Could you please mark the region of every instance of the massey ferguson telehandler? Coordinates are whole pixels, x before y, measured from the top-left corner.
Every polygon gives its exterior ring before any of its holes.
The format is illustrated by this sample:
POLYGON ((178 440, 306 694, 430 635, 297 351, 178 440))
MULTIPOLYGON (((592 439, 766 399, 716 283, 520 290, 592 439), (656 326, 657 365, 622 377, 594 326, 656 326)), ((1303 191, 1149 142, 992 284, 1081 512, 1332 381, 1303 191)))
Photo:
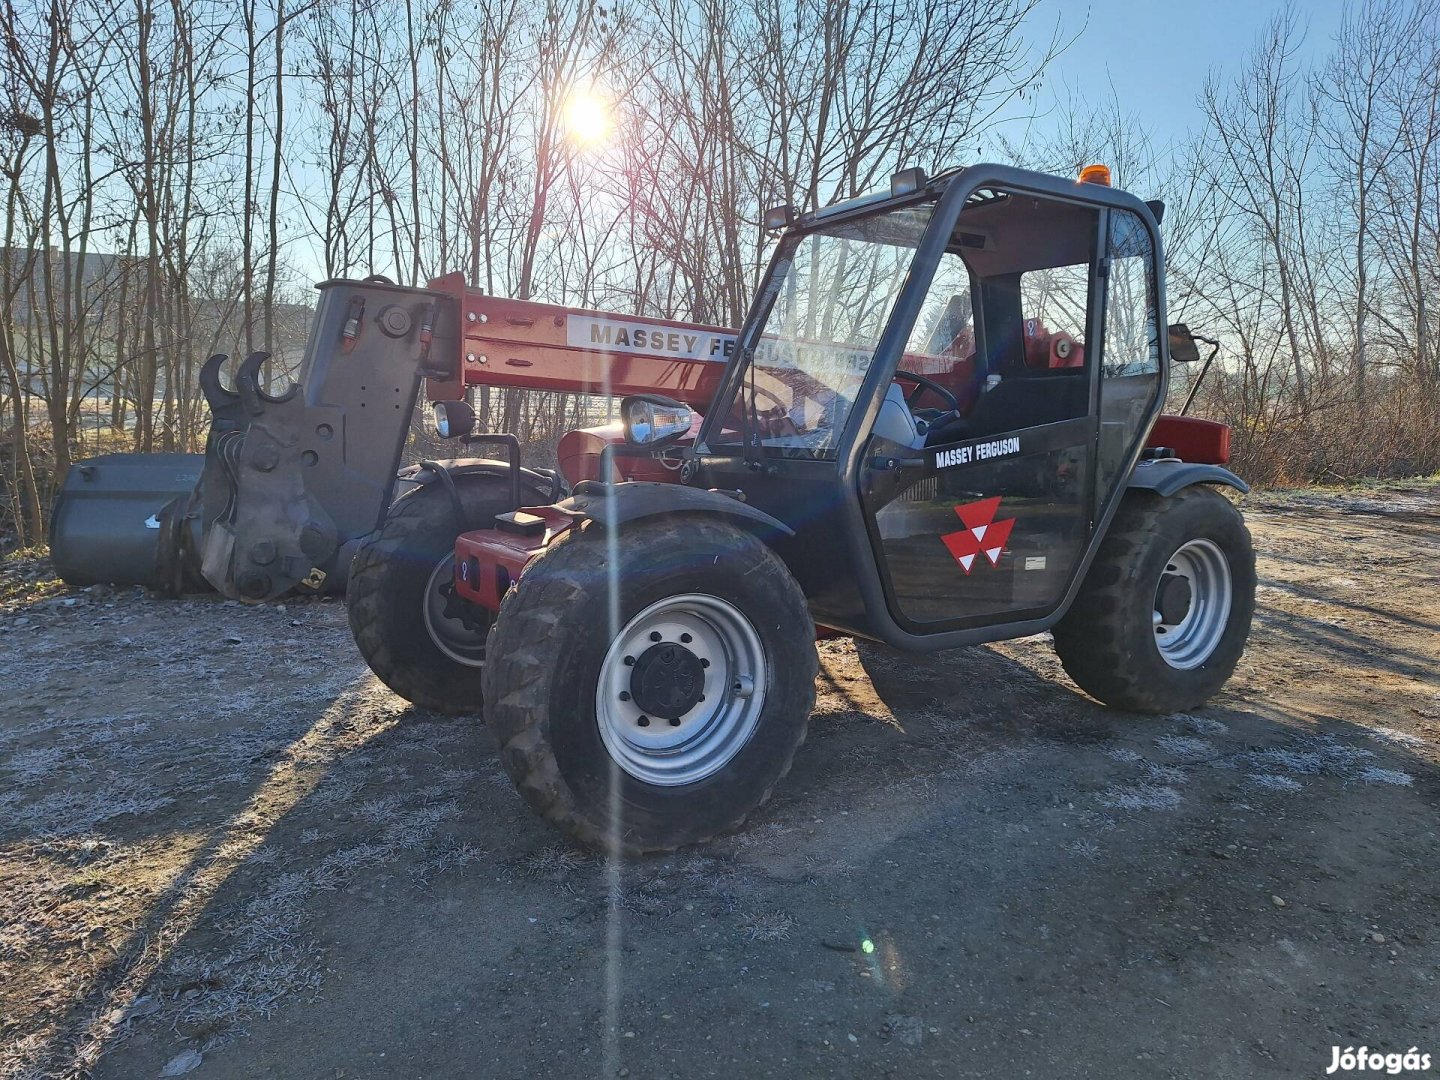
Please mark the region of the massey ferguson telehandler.
MULTIPOLYGON (((1253 608, 1254 556, 1240 513, 1216 488, 1248 489, 1228 470, 1228 428, 1162 411, 1170 362, 1199 359, 1194 336, 1166 323, 1159 222, 1163 208, 1110 187, 1105 170, 1090 166, 1079 181, 979 164, 928 178, 917 168, 894 175, 890 190, 800 215, 785 206, 766 215, 781 238, 743 325, 734 330, 506 300, 467 289, 458 274, 412 289, 380 279, 324 282, 298 383, 281 395, 263 393, 253 355, 226 389, 214 359, 203 377, 215 420, 196 489, 151 511, 161 576, 179 579, 193 566, 222 594, 256 602, 339 574, 352 547, 347 599, 353 635, 372 670, 402 697, 433 710, 486 714, 508 772, 530 806, 574 840, 593 847, 634 852, 670 850, 736 828, 789 770, 813 707, 817 636, 848 635, 919 653, 1051 631, 1063 667, 1086 692, 1115 708, 1158 713, 1200 706, 1230 677, 1245 644, 1253 608), (476 384, 620 396, 619 423, 566 433, 558 447, 559 474, 522 466, 515 435, 476 434, 465 392, 476 384), (428 461, 395 477, 422 378, 442 437, 506 446, 508 460, 428 461)), ((55 545, 73 580, 101 573, 78 565, 61 516, 55 545)))

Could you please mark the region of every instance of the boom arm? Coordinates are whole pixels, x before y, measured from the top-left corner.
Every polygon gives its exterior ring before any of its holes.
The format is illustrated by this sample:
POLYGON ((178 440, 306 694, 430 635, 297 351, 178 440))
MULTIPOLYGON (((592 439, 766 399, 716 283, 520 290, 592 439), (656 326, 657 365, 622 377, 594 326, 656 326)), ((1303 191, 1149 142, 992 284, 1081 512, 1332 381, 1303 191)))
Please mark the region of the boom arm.
POLYGON ((460 346, 452 369, 460 378, 430 379, 426 395, 432 400, 461 397, 460 386, 484 385, 614 396, 643 393, 662 393, 699 409, 709 405, 737 339, 734 330, 702 324, 685 323, 496 297, 466 288, 461 274, 452 274, 433 280, 429 287, 446 295, 454 304, 460 324, 460 346))

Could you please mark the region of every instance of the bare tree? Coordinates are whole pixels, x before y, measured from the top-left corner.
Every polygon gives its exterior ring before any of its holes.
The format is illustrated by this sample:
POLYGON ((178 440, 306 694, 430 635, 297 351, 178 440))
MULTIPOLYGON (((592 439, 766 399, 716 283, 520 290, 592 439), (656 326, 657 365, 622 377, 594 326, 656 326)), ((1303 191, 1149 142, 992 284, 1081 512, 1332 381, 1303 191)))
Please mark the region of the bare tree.
POLYGON ((1396 0, 1370 0, 1347 11, 1328 62, 1316 84, 1316 92, 1327 107, 1321 121, 1332 170, 1350 220, 1353 237, 1353 315, 1352 364, 1357 394, 1363 407, 1367 395, 1368 351, 1367 321, 1373 301, 1370 290, 1373 258, 1370 252, 1376 189, 1401 147, 1405 130, 1394 110, 1393 86, 1411 72, 1425 17, 1421 6, 1396 0))

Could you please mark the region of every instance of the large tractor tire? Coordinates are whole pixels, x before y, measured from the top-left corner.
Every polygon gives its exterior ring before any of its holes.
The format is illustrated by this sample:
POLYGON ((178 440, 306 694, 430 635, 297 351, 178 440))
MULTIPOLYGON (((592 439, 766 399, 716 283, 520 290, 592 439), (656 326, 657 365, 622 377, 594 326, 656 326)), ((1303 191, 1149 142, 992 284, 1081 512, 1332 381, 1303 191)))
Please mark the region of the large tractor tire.
MULTIPOLYGON (((447 489, 437 482, 412 490, 393 503, 381 528, 362 543, 353 559, 347 591, 348 616, 353 636, 371 670, 394 692, 421 708, 450 715, 482 713, 481 678, 490 619, 472 609, 447 613, 455 540, 461 529, 447 489)), ((470 527, 481 527, 510 507, 509 480, 501 475, 473 473, 456 476, 456 483, 470 527)), ((528 506, 550 502, 550 492, 522 479, 521 498, 528 506)))
POLYGON ((1056 651, 1067 673, 1085 691, 1109 706, 1138 712, 1162 714, 1199 707, 1230 678, 1245 647, 1254 607, 1255 561, 1249 533, 1237 508, 1212 488, 1195 486, 1170 497, 1132 492, 1120 508, 1070 610, 1053 630, 1056 651))
POLYGON ((604 528, 594 523, 554 544, 530 566, 504 600, 490 636, 484 688, 488 722, 497 737, 504 767, 531 808, 574 840, 594 850, 632 855, 672 850, 734 830, 765 800, 788 771, 806 733, 817 669, 814 630, 803 593, 781 560, 751 533, 703 515, 649 519, 623 528, 610 546, 604 528))

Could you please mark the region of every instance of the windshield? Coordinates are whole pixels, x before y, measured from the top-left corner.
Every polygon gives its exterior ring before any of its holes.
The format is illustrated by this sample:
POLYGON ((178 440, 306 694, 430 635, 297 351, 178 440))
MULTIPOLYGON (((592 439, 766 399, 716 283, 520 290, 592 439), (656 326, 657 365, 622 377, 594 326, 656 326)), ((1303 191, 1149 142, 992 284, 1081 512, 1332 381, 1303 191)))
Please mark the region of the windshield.
POLYGON ((745 427, 758 432, 762 445, 807 456, 833 457, 842 431, 934 206, 928 204, 896 209, 883 214, 821 227, 792 240, 776 265, 776 277, 770 285, 776 296, 754 347, 753 357, 729 404, 721 407, 722 422, 708 436, 710 446, 738 445, 745 427))

